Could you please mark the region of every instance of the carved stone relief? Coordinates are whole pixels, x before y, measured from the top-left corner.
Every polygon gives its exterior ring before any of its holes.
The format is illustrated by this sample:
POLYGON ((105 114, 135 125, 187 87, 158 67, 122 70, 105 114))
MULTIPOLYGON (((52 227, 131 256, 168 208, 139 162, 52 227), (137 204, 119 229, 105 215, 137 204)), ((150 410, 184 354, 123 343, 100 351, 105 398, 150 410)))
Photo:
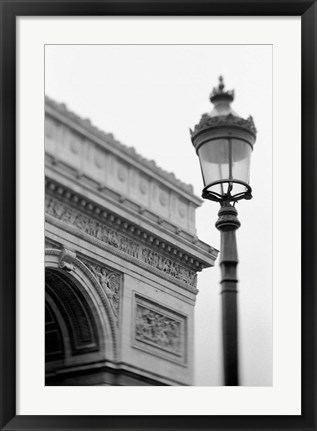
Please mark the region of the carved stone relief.
POLYGON ((191 286, 196 287, 196 272, 189 269, 138 242, 135 241, 110 228, 104 224, 50 197, 46 196, 45 201, 46 209, 46 213, 60 220, 69 225, 73 226, 116 249, 133 257, 169 275, 182 282, 191 286))
POLYGON ((85 265, 89 268, 96 278, 103 289, 111 305, 112 310, 116 319, 118 324, 119 315, 120 299, 120 292, 122 283, 122 279, 121 275, 115 272, 110 269, 100 265, 91 263, 85 262, 85 265))
POLYGON ((137 295, 135 298, 135 326, 134 339, 137 343, 137 345, 143 344, 148 345, 172 355, 174 355, 185 359, 186 342, 185 323, 185 317, 177 314, 170 310, 144 298, 142 298, 137 295))

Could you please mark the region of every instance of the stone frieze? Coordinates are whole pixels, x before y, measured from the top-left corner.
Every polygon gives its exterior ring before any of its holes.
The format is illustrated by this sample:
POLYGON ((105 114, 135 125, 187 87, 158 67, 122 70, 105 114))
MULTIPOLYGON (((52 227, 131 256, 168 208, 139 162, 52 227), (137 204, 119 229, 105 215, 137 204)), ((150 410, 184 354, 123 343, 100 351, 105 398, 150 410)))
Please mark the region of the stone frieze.
POLYGON ((138 242, 133 240, 126 236, 109 227, 103 223, 86 215, 71 207, 53 198, 45 196, 45 209, 47 214, 56 218, 71 226, 72 226, 118 250, 137 259, 174 278, 192 287, 196 287, 197 281, 196 272, 189 269, 138 242))

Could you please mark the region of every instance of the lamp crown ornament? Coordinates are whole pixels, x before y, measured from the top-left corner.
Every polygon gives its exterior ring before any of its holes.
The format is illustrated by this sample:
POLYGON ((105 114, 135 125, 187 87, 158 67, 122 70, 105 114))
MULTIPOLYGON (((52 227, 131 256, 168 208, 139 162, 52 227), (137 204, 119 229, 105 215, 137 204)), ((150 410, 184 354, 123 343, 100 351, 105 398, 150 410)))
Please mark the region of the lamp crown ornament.
POLYGON ((210 100, 213 104, 214 103, 220 100, 226 100, 230 101, 230 102, 234 100, 234 90, 226 91, 224 91, 225 86, 224 82, 223 77, 221 74, 219 77, 219 82, 218 87, 214 87, 211 93, 210 94, 210 100))
POLYGON ((203 114, 199 123, 195 125, 194 130, 190 129, 191 138, 194 145, 194 137, 206 128, 226 126, 226 125, 241 128, 251 133, 255 140, 257 132, 253 118, 251 115, 246 119, 244 119, 232 109, 231 104, 235 98, 235 94, 234 90, 229 90, 225 91, 225 86, 223 76, 220 74, 218 87, 214 87, 209 97, 210 101, 215 105, 211 112, 203 114))

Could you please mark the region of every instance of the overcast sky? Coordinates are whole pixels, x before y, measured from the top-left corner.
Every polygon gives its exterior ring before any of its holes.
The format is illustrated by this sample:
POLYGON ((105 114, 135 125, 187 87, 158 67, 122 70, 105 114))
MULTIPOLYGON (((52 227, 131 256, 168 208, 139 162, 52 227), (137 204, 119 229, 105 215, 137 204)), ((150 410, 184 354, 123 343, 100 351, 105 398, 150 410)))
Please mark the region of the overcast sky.
MULTIPOLYGON (((243 117, 253 116, 258 133, 251 162, 251 183, 254 198, 250 201, 242 201, 237 204, 241 226, 237 233, 239 259, 238 274, 239 281, 240 379, 242 385, 263 386, 272 385, 272 50, 270 45, 47 45, 45 49, 45 93, 58 102, 64 102, 68 108, 84 118, 88 118, 100 129, 113 133, 116 139, 129 146, 133 146, 142 156, 155 160, 160 167, 175 174, 182 181, 193 184, 195 193, 200 196, 203 185, 198 160, 190 140, 189 130, 199 121, 202 114, 213 109, 208 95, 213 87, 218 85, 218 76, 223 75, 226 89, 234 89, 236 97, 232 105, 234 110, 243 117)), ((195 326, 195 385, 222 385, 221 333, 220 272, 217 261, 216 267, 204 270, 199 274, 195 326)), ((215 226, 219 204, 206 201, 196 212, 197 233, 200 239, 219 249, 220 235, 215 226)))

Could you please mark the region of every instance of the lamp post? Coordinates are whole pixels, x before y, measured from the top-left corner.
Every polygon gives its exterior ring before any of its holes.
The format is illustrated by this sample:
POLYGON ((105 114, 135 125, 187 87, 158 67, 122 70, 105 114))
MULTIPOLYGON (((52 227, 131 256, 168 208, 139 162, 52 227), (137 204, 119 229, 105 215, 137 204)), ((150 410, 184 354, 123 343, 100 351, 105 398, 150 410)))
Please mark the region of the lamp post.
POLYGON ((238 369, 238 343, 237 306, 237 268, 238 260, 235 231, 240 227, 235 204, 239 199, 252 199, 252 191, 249 184, 250 158, 256 138, 256 129, 251 116, 246 119, 241 118, 231 107, 231 103, 234 99, 234 91, 225 91, 222 77, 220 75, 218 87, 213 89, 210 95, 210 100, 214 105, 213 111, 202 116, 200 122, 191 131, 191 139, 199 158, 204 185, 202 197, 220 203, 219 217, 216 223, 216 227, 221 233, 221 247, 220 256, 221 278, 222 312, 223 353, 224 361, 224 377, 226 386, 239 386, 238 369))

